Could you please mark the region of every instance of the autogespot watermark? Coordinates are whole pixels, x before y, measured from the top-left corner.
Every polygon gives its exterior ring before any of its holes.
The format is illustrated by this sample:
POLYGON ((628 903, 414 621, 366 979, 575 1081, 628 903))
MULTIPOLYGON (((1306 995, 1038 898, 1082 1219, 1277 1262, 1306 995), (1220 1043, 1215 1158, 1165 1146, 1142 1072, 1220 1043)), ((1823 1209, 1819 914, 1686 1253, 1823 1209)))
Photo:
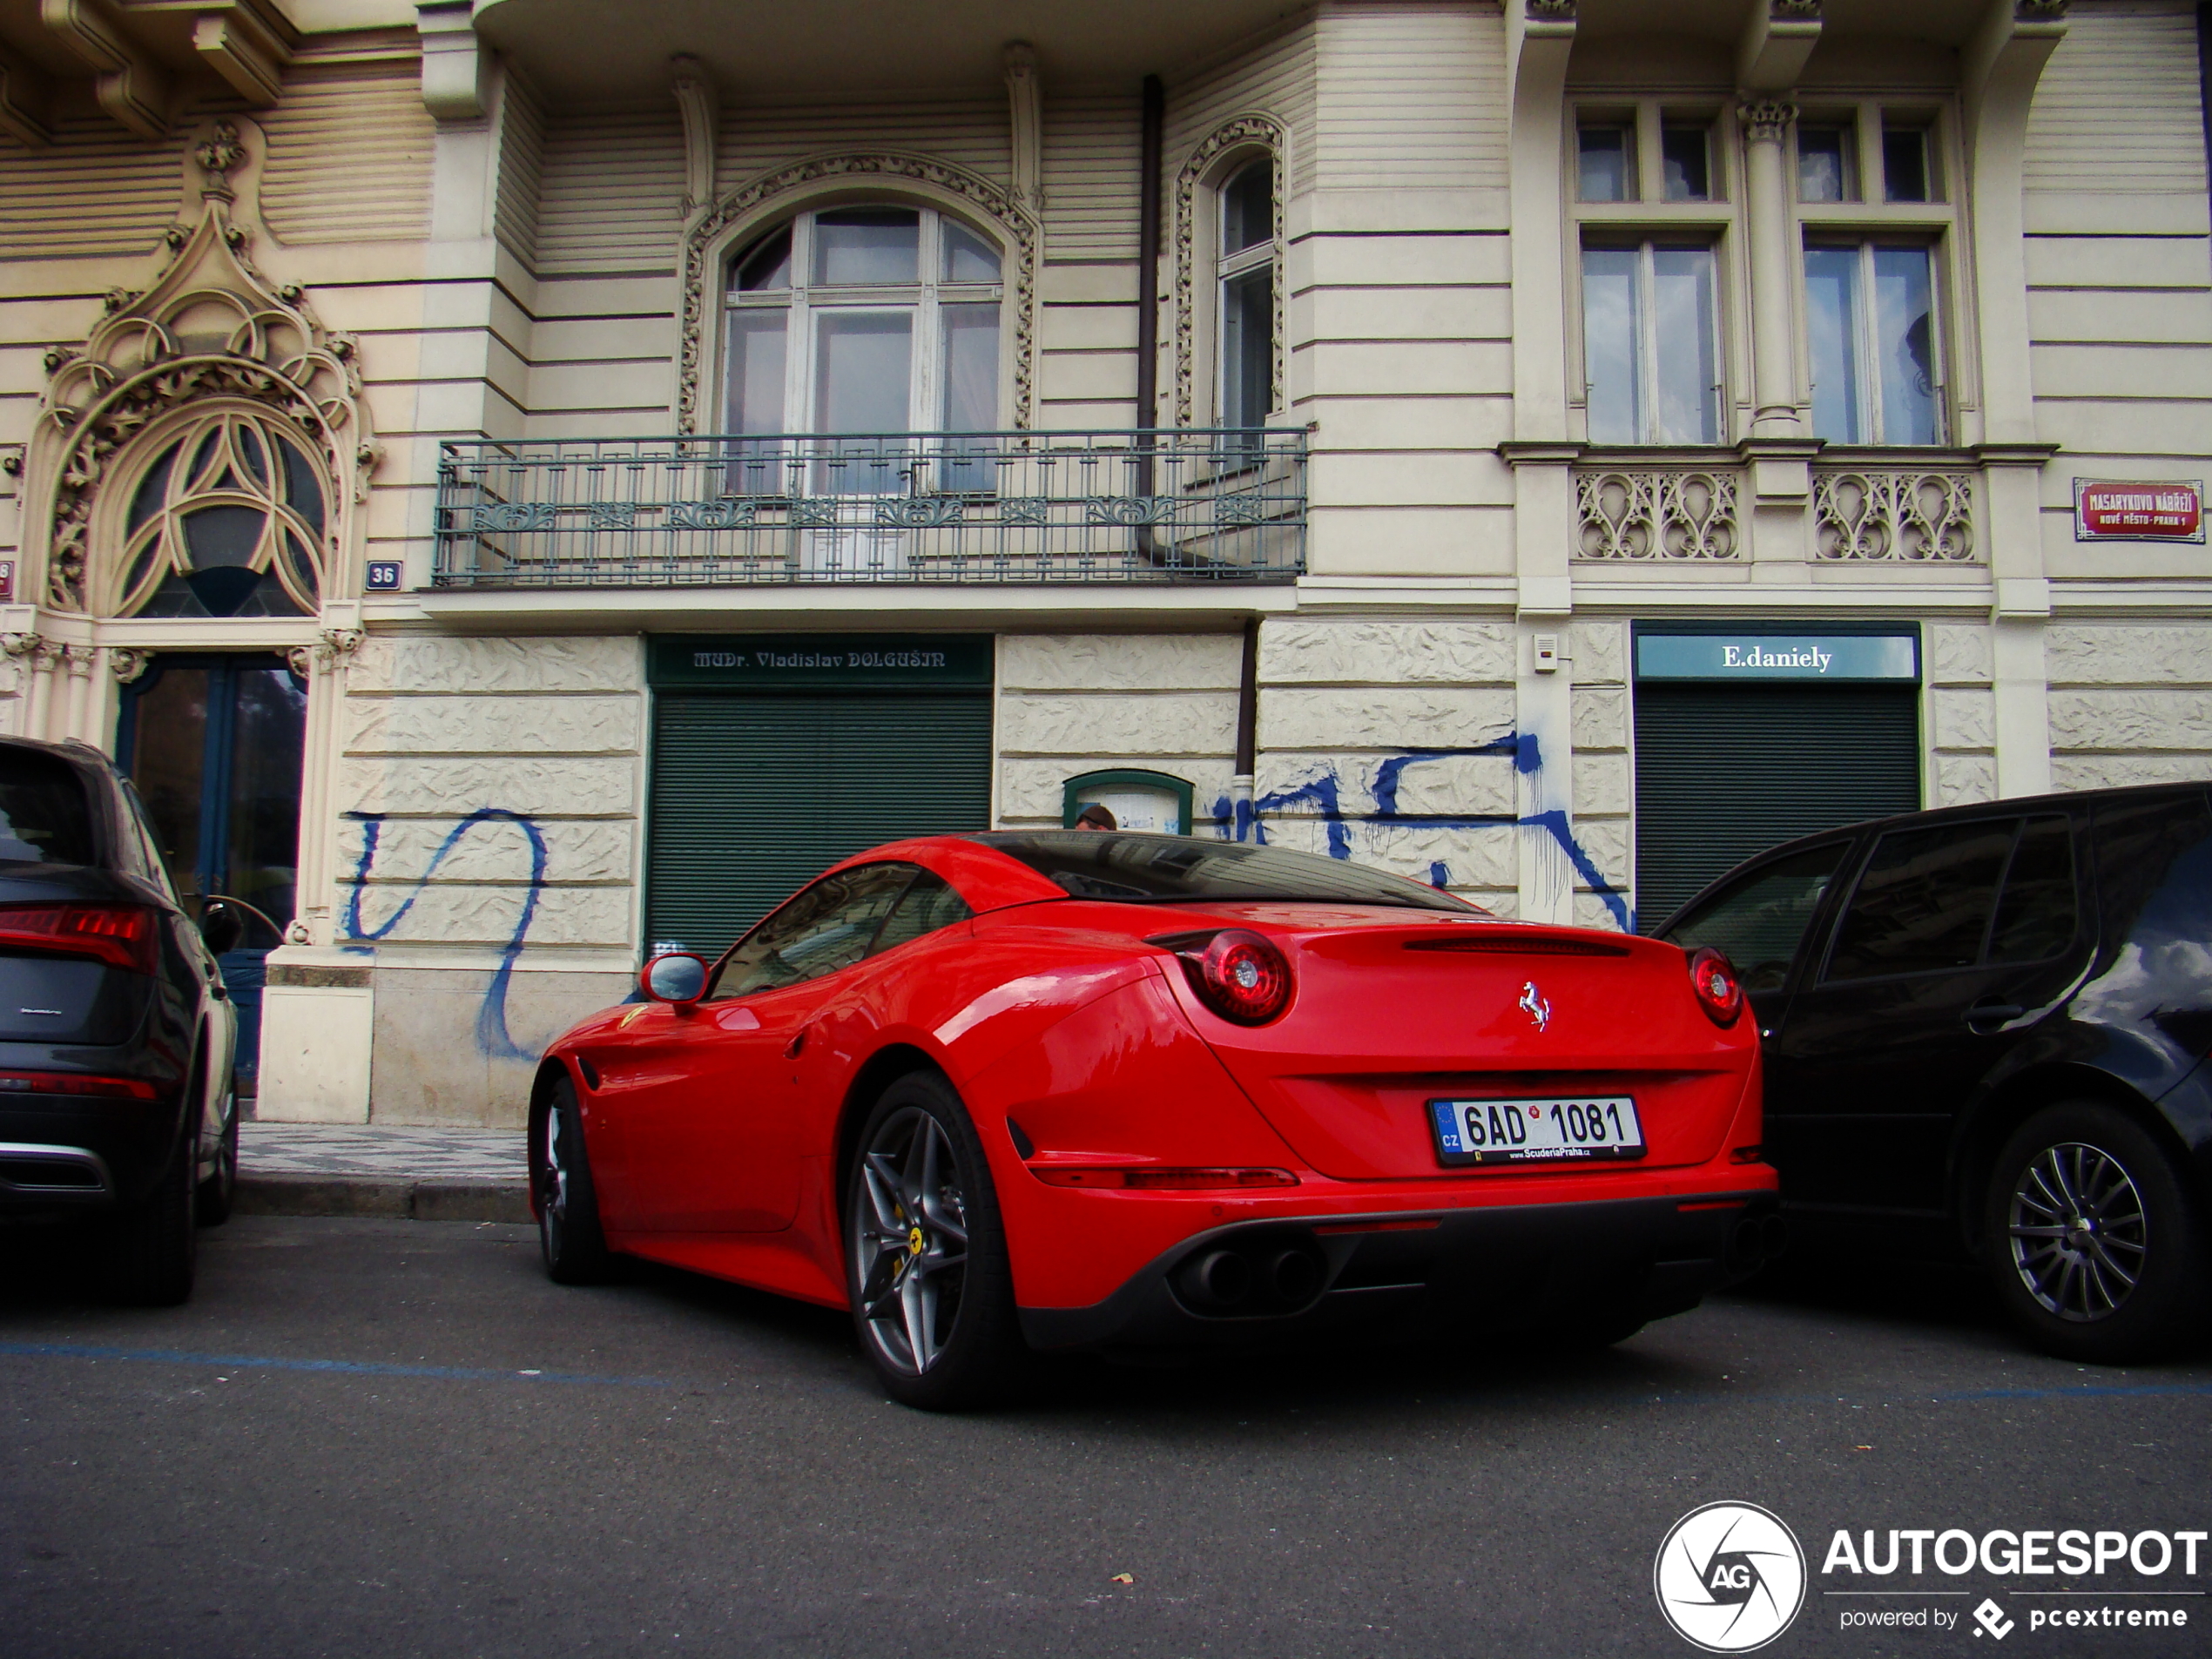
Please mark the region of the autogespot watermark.
POLYGON ((1743 1653, 1767 1645, 1787 1629, 1804 1603, 1806 1586, 1805 1559, 1794 1534, 1777 1516, 1757 1505, 1717 1501, 1694 1510, 1676 1521, 1662 1541, 1654 1564, 1654 1588, 1661 1610, 1672 1628, 1687 1641, 1711 1653, 1743 1653))
POLYGON ((1835 1629, 1882 1635, 1922 1630, 1992 1643, 2054 1632, 2106 1632, 2100 1651, 2125 1632, 2182 1632, 2211 1616, 2199 1578, 2201 1560, 2212 1563, 2211 1533, 2201 1530, 1836 1528, 1815 1576, 1787 1523, 1756 1504, 1719 1501, 1691 1511, 1669 1528, 1654 1565, 1655 1592, 1668 1624, 1694 1646, 1716 1653, 1748 1652, 1773 1642, 1789 1629, 1815 1586, 1835 1629))

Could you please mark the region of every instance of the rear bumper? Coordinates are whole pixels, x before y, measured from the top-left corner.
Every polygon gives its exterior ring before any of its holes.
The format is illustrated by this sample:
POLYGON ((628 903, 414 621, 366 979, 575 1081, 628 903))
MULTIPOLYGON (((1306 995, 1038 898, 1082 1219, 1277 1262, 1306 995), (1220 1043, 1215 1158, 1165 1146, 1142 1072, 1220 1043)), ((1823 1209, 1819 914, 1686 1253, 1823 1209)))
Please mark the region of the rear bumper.
POLYGON ((1420 1334, 1518 1330, 1579 1311, 1631 1309, 1649 1319, 1693 1308, 1707 1291, 1750 1273, 1770 1252, 1779 1222, 1774 1191, 1752 1190, 1607 1200, 1243 1221, 1186 1238, 1145 1265, 1106 1299, 1085 1308, 1021 1308, 1022 1332, 1033 1347, 1049 1350, 1193 1349, 1300 1344, 1350 1332, 1420 1334), (1209 1284, 1233 1289, 1239 1281, 1251 1288, 1231 1301, 1208 1295, 1209 1284), (1238 1259, 1208 1276, 1217 1251, 1238 1259))
POLYGON ((171 1158, 180 1126, 181 1103, 16 1096, 0 1109, 0 1221, 74 1213, 136 1203, 150 1192, 171 1158))

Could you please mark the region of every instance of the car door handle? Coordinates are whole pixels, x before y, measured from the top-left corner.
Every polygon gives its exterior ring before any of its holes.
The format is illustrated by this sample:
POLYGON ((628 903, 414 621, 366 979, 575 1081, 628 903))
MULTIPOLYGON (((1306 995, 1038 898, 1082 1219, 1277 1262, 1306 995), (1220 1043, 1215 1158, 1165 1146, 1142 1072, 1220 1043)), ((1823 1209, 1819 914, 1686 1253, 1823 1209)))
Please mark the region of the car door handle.
POLYGON ((1970 1008, 1965 1017, 1969 1028, 1980 1033, 2020 1017, 2026 1011, 2021 1005, 2008 1003, 1982 1003, 1970 1008))

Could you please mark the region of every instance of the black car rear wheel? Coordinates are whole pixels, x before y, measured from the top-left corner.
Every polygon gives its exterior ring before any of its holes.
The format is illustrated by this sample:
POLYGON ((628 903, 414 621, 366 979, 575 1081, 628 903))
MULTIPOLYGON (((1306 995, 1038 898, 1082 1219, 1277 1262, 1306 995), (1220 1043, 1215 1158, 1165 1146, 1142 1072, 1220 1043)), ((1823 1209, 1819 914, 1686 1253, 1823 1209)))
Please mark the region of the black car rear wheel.
POLYGON ((152 1194, 117 1219, 107 1240, 106 1285, 117 1300, 138 1305, 167 1306, 181 1305, 189 1298, 195 1276, 197 1247, 195 1216, 199 1134, 197 1116, 188 1121, 152 1194))
POLYGON ((861 1346, 892 1398, 926 1410, 955 1411, 997 1402, 1016 1389, 1029 1356, 1016 1320, 1008 1251, 985 1157, 968 1117, 950 1084, 933 1073, 913 1073, 891 1084, 863 1124, 846 1199, 848 1291, 861 1346))
POLYGON ((2059 1356, 2097 1363, 2121 1363, 2163 1354, 2200 1332, 2212 1292, 2204 1225, 2169 1155, 2144 1128, 2112 1105, 2087 1101, 2061 1103, 2040 1111, 2010 1137, 1997 1158, 1984 1200, 1983 1250, 1999 1295, 2016 1324, 2039 1346, 2059 1356))
POLYGON ((543 1256, 549 1276, 558 1284, 582 1285, 601 1282, 610 1273, 611 1257, 602 1230, 578 1104, 572 1082, 564 1076, 556 1083, 543 1114, 535 1126, 529 1159, 543 1256))

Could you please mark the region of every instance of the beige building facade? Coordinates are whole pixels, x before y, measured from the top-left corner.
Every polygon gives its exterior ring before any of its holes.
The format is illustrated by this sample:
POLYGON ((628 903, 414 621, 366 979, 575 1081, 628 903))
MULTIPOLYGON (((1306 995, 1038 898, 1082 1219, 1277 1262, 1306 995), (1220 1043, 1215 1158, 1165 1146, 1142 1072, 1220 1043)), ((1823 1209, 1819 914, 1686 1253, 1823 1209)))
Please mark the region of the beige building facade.
POLYGON ((2212 572, 2200 516, 2212 421, 2212 259, 2196 7, 2186 0, 1421 0, 646 6, 550 0, 24 0, 0 8, 0 730, 102 745, 132 770, 186 891, 233 893, 263 912, 260 1114, 335 1122, 520 1123, 537 1051, 572 1018, 621 998, 654 944, 718 950, 779 883, 900 827, 1052 826, 1090 797, 1162 826, 1304 846, 1437 882, 1508 915, 1645 926, 1743 852, 1849 815, 2212 773, 2212 572))

